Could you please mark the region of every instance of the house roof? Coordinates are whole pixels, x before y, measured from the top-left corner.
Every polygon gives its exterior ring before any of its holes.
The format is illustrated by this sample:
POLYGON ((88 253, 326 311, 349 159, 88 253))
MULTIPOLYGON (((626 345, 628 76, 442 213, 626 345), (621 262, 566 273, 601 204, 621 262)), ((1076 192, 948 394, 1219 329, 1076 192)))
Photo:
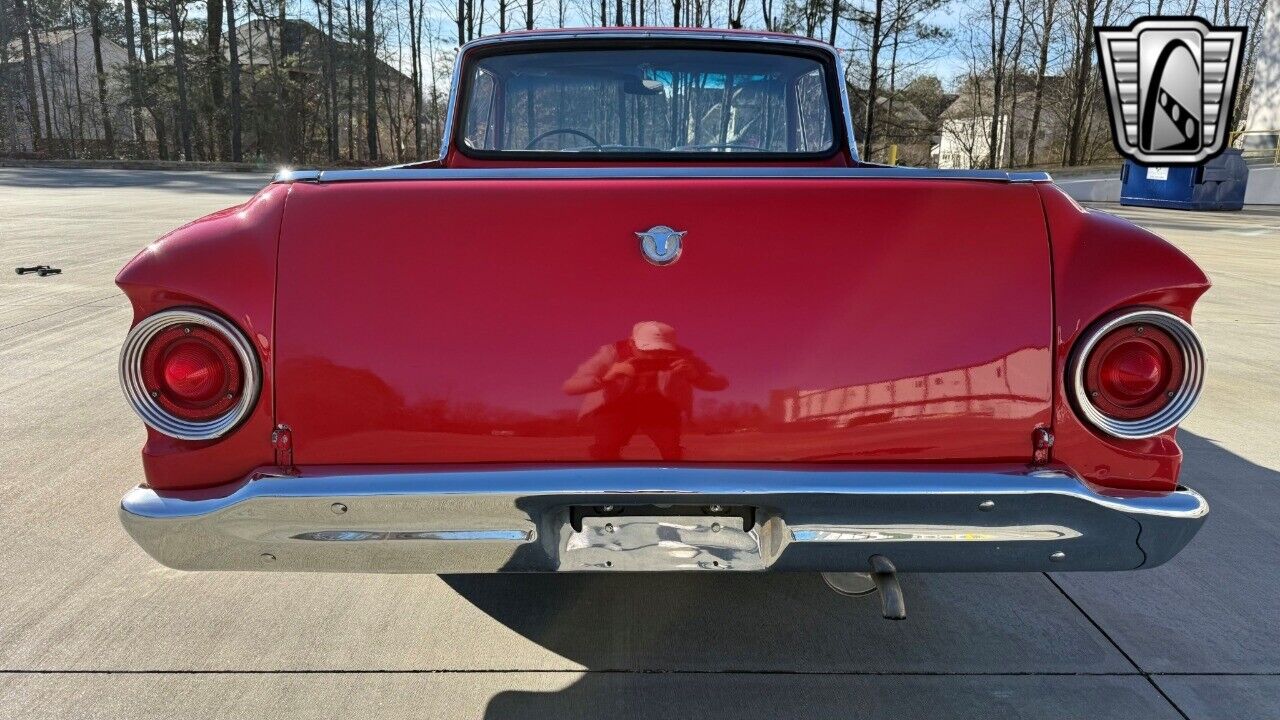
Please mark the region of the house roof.
MULTIPOLYGON (((89 30, 85 28, 77 28, 73 31, 69 28, 60 28, 62 29, 45 30, 35 33, 36 42, 47 48, 54 47, 74 38, 80 34, 88 34, 89 30)), ((6 47, 10 58, 21 56, 22 42, 20 37, 10 40, 6 47)), ((109 38, 102 38, 106 41, 110 42, 109 38)))
MULTIPOLYGON (((992 103, 994 92, 992 78, 984 77, 978 81, 977 93, 967 82, 962 86, 954 99, 941 114, 941 119, 970 119, 978 117, 989 117, 991 113, 990 107, 992 103), (980 99, 981 108, 974 107, 980 99)), ((1044 92, 1051 93, 1061 88, 1067 82, 1064 76, 1045 76, 1044 81, 1044 92)), ((1017 93, 1019 105, 1025 104, 1030 105, 1034 97, 1034 88, 1029 84, 1017 93)))
MULTIPOLYGON (((329 39, 328 34, 309 22, 298 19, 287 19, 284 24, 283 41, 278 30, 279 20, 258 18, 238 25, 236 31, 239 44, 238 52, 240 64, 266 67, 270 62, 267 38, 271 37, 271 44, 281 44, 273 49, 278 53, 282 50, 286 57, 303 58, 302 67, 294 67, 290 69, 314 72, 321 72, 321 54, 329 39)), ((355 43, 333 40, 339 54, 359 56, 363 54, 364 48, 355 43)), ((403 71, 378 58, 381 72, 410 79, 403 71)), ((224 52, 229 56, 229 48, 224 52)))
MULTIPOLYGON (((932 125, 930 120, 918 107, 914 102, 902 98, 898 98, 893 101, 894 119, 899 125, 921 128, 926 128, 932 125)), ((888 98, 881 97, 877 103, 882 106, 887 106, 888 98)))
MULTIPOLYGON (((287 19, 283 39, 284 56, 290 58, 289 71, 317 74, 323 71, 322 50, 329 36, 320 29, 305 20, 287 19)), ((258 18, 238 25, 236 31, 239 44, 237 50, 239 63, 243 67, 266 68, 271 62, 268 52, 280 53, 281 47, 277 46, 279 35, 275 27, 279 25, 279 20, 258 18), (271 46, 267 40, 269 35, 271 39, 271 46)), ((363 56, 364 49, 355 43, 334 41, 340 56, 363 56)), ((410 81, 409 75, 381 59, 376 58, 380 71, 385 75, 397 76, 406 82, 410 81)), ((169 64, 173 62, 172 52, 167 52, 155 60, 157 64, 169 64)), ((224 38, 223 45, 223 56, 229 58, 230 50, 224 38)))

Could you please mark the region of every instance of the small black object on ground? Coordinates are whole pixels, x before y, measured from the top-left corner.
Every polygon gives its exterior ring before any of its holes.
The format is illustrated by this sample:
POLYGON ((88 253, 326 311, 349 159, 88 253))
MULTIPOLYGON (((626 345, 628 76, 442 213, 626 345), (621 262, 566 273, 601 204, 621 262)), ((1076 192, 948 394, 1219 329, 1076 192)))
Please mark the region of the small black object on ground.
POLYGON ((62 274, 61 268, 55 268, 48 265, 38 265, 29 267, 18 267, 14 269, 17 275, 22 275, 34 273, 41 277, 51 275, 62 274))

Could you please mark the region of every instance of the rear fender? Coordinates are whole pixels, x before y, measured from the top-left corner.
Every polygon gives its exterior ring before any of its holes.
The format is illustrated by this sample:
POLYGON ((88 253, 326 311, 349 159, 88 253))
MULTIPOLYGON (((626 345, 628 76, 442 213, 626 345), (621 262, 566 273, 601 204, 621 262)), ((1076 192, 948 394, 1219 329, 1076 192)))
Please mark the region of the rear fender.
POLYGON ((289 185, 270 185, 244 204, 219 211, 174 230, 147 246, 122 269, 115 280, 133 305, 133 325, 158 311, 179 306, 197 306, 216 312, 237 326, 253 342, 263 373, 260 398, 247 418, 226 436, 213 441, 189 441, 174 439, 149 428, 143 452, 143 465, 148 484, 158 489, 188 489, 223 483, 229 478, 243 476, 255 467, 271 464, 275 458, 270 442, 274 413, 273 352, 277 241, 289 185))
POLYGON ((1082 208, 1057 186, 1039 185, 1050 233, 1055 301, 1054 356, 1054 459, 1071 467, 1090 482, 1110 489, 1168 491, 1176 488, 1181 456, 1175 429, 1148 439, 1124 440, 1106 435, 1084 423, 1070 405, 1065 372, 1069 355, 1081 334, 1101 317, 1122 307, 1143 306, 1161 308, 1189 322, 1194 304, 1210 287, 1209 279, 1191 259, 1167 241, 1114 215, 1082 208))

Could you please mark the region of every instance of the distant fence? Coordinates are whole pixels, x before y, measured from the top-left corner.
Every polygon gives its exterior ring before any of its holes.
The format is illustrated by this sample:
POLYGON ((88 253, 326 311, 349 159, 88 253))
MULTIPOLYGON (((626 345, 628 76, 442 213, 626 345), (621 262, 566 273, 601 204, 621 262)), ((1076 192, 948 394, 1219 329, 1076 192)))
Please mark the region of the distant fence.
POLYGON ((1247 160, 1264 161, 1268 160, 1273 164, 1280 165, 1280 130, 1245 130, 1232 133, 1230 142, 1230 146, 1241 150, 1243 155, 1247 160))

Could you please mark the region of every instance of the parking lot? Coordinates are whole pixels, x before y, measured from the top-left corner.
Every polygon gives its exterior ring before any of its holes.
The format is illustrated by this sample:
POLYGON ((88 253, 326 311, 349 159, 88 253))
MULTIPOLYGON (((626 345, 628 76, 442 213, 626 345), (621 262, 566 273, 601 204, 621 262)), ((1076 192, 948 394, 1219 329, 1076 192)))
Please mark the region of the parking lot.
POLYGON ((244 199, 266 180, 259 176, 147 171, 0 169, 0 528, 0 717, 314 718, 319 717, 709 717, 1082 718, 1280 718, 1280 389, 1280 206, 1223 215, 1102 206, 1168 237, 1203 266, 1215 283, 1194 318, 1210 355, 1206 394, 1179 436, 1187 457, 1182 480, 1206 495, 1213 509, 1202 532, 1182 554, 1163 568, 1133 573, 904 576, 908 620, 882 621, 877 601, 838 597, 815 575, 364 576, 327 574, 184 573, 161 567, 130 542, 115 517, 119 496, 141 480, 142 425, 124 403, 116 377, 116 354, 131 319, 128 304, 112 283, 116 271, 150 240, 185 221, 244 199), (62 267, 59 277, 15 276, 11 267, 41 263, 62 267))

